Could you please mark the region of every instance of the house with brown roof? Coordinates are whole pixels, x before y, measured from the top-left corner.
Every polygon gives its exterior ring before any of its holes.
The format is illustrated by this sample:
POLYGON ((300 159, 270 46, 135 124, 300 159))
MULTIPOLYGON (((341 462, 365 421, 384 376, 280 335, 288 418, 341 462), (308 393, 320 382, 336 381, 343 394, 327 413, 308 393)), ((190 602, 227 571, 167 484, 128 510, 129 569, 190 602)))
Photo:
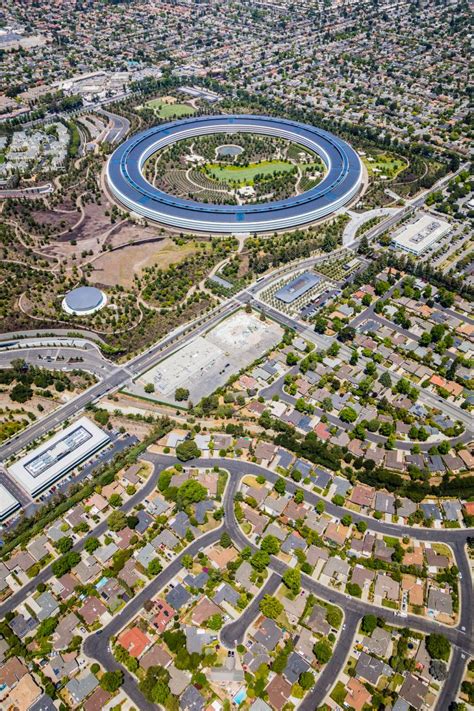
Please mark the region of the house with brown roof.
POLYGON ((35 681, 31 674, 28 673, 23 676, 8 695, 4 702, 5 704, 5 709, 12 709, 22 711, 28 709, 30 709, 43 693, 41 688, 35 681))
POLYGON ((270 463, 275 455, 277 448, 274 444, 266 442, 260 441, 257 445, 255 449, 255 457, 262 462, 266 462, 270 463))
POLYGON ((192 621, 194 625, 200 626, 210 618, 214 615, 221 615, 221 609, 213 602, 205 596, 200 600, 195 607, 192 612, 192 621))
POLYGON ((84 602, 79 612, 87 625, 92 625, 102 617, 107 611, 107 609, 102 601, 96 597, 90 596, 84 602))
POLYGON ((424 606, 424 589, 423 582, 412 575, 404 574, 402 577, 401 587, 402 591, 408 591, 408 596, 409 604, 416 606, 424 606))
POLYGON ((19 658, 15 656, 16 657, 10 657, 0 668, 0 673, 1 683, 6 685, 7 689, 11 689, 28 673, 28 669, 19 658))
POLYGON ((160 634, 164 631, 174 616, 176 612, 174 608, 167 604, 167 602, 160 598, 154 602, 153 612, 155 613, 152 620, 153 626, 157 629, 160 634))
POLYGON ((421 545, 415 545, 404 553, 403 564, 406 565, 412 565, 421 568, 423 567, 424 560, 423 553, 423 549, 421 545))
POLYGON ((372 696, 362 683, 352 676, 346 686, 347 692, 344 702, 345 705, 351 707, 357 711, 362 711, 363 706, 370 703, 372 696))
POLYGON ((342 546, 346 541, 350 528, 345 526, 341 522, 337 523, 331 522, 327 527, 324 533, 323 537, 331 544, 335 546, 342 546))
POLYGON ((132 657, 139 658, 148 647, 150 646, 151 642, 147 635, 138 627, 136 626, 123 630, 118 637, 118 643, 127 650, 132 657))
POLYGON ((364 484, 357 484, 353 489, 349 498, 350 502, 364 508, 371 508, 373 504, 375 495, 375 489, 371 487, 364 484))
POLYGON ((146 670, 152 666, 160 666, 166 668, 172 660, 172 658, 164 648, 158 644, 156 644, 140 658, 140 667, 146 670))
POLYGON ((379 573, 375 584, 374 593, 375 597, 379 597, 383 600, 384 599, 395 601, 399 600, 400 587, 399 583, 394 580, 389 576, 384 574, 379 573))
POLYGON ((97 688, 91 695, 83 704, 84 711, 101 711, 109 701, 111 698, 111 694, 107 691, 101 688, 97 688))
POLYGON ((208 551, 207 556, 212 565, 216 568, 221 570, 226 567, 228 563, 236 559, 238 555, 236 550, 232 547, 228 548, 223 548, 220 546, 214 546, 208 551))
POLYGON ((292 686, 283 676, 276 674, 266 689, 269 701, 272 706, 279 711, 283 708, 290 698, 292 686))

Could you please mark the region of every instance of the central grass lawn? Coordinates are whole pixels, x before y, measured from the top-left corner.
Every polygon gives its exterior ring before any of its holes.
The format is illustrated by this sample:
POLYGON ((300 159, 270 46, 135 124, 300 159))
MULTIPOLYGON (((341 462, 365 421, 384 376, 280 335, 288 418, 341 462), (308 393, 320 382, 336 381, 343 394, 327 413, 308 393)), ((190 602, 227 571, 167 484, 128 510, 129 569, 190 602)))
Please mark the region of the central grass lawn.
POLYGON ((194 114, 195 112, 194 108, 188 105, 179 103, 171 104, 167 104, 158 99, 153 99, 146 103, 146 107, 153 109, 160 118, 164 118, 177 117, 194 114))
POLYGON ((290 163, 283 161, 276 160, 272 161, 263 161, 257 164, 251 164, 247 167, 231 166, 222 166, 208 163, 206 167, 209 175, 217 180, 237 182, 251 181, 258 174, 271 175, 278 171, 283 172, 288 172, 292 170, 294 166, 290 163))

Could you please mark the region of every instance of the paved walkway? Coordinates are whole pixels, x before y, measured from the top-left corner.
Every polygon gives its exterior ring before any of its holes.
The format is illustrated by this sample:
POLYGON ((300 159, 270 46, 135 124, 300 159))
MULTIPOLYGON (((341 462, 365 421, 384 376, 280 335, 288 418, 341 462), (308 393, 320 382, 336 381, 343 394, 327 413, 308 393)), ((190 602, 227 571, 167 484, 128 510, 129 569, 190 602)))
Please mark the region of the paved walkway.
POLYGON ((344 247, 351 245, 356 239, 356 234, 359 227, 371 219, 379 217, 386 217, 395 214, 400 211, 399 207, 395 208, 378 208, 359 214, 349 210, 345 213, 352 218, 345 228, 343 233, 342 242, 344 247))

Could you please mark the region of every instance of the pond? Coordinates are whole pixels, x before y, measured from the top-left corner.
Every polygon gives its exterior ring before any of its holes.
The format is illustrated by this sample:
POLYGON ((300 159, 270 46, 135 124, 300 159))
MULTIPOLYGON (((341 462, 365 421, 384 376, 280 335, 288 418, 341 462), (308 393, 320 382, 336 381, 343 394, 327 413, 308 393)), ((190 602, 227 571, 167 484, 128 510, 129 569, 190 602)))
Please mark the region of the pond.
POLYGON ((225 144, 220 146, 216 150, 216 154, 222 156, 235 156, 240 155, 243 151, 243 147, 233 144, 225 144))

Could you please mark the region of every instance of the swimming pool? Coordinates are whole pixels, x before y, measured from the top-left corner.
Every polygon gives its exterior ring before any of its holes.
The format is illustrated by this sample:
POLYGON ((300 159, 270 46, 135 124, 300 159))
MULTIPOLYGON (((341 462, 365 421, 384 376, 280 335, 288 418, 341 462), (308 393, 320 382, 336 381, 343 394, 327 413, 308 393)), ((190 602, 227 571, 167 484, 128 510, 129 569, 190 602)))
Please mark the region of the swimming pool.
POLYGON ((234 697, 233 700, 237 705, 239 705, 245 701, 247 695, 246 690, 246 689, 242 687, 237 693, 234 697))

